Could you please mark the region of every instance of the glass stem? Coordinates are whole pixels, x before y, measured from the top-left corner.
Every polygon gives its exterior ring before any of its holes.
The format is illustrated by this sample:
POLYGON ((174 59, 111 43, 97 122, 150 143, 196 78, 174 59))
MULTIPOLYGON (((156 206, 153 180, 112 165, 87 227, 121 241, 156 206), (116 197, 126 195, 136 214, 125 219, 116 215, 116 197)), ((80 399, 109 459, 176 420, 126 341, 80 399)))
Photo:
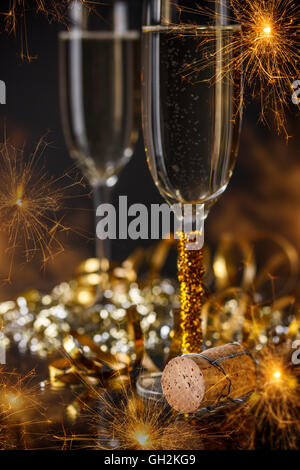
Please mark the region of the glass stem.
MULTIPOLYGON (((105 204, 110 202, 111 194, 111 189, 104 184, 100 184, 93 187, 93 194, 95 217, 95 225, 98 221, 97 213, 97 209, 101 204, 105 204)), ((111 259, 111 242, 109 238, 102 240, 96 236, 96 255, 100 261, 105 259, 109 262, 104 262, 107 266, 111 259)), ((103 263, 100 264, 103 266, 103 263)))
POLYGON ((206 297, 203 280, 204 275, 203 252, 202 243, 199 244, 199 248, 190 249, 190 243, 197 239, 195 231, 189 234, 182 233, 178 243, 178 277, 180 285, 180 321, 178 322, 180 326, 181 348, 181 354, 194 353, 201 353, 203 340, 202 333, 202 310, 206 297))
POLYGON ((204 208, 201 206, 197 206, 194 211, 196 215, 196 229, 192 228, 193 224, 191 222, 193 218, 187 219, 184 211, 184 219, 183 230, 179 232, 178 249, 178 278, 180 286, 180 308, 178 325, 180 329, 179 335, 181 339, 181 354, 185 354, 194 353, 199 354, 202 350, 202 309, 206 299, 205 289, 203 283, 204 272, 203 255, 204 227, 204 208))

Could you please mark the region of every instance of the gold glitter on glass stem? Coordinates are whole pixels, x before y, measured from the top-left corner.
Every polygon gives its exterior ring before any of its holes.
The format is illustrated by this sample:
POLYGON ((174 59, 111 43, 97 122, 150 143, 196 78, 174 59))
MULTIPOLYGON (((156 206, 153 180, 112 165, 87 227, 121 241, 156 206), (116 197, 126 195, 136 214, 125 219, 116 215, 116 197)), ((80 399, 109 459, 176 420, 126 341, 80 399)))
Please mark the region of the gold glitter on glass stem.
POLYGON ((181 346, 181 353, 200 353, 202 349, 202 339, 201 316, 202 309, 205 299, 205 293, 203 285, 204 268, 203 263, 203 250, 187 250, 187 243, 192 241, 193 236, 188 238, 184 233, 179 240, 178 267, 178 277, 180 285, 180 300, 181 304, 180 313, 180 323, 182 335, 181 346))

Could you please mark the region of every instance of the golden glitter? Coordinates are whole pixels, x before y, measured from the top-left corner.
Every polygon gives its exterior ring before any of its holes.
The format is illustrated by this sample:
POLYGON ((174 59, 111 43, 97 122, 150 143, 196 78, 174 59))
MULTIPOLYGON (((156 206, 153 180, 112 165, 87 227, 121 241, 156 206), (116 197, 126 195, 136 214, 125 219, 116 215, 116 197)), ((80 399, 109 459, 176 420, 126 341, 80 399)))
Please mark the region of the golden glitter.
POLYGON ((180 285, 180 300, 181 304, 180 315, 180 323, 182 335, 181 344, 181 353, 200 353, 202 349, 202 336, 201 317, 202 307, 204 303, 205 293, 203 285, 204 268, 203 263, 203 250, 187 250, 187 245, 190 241, 184 233, 179 240, 178 265, 178 277, 180 285))

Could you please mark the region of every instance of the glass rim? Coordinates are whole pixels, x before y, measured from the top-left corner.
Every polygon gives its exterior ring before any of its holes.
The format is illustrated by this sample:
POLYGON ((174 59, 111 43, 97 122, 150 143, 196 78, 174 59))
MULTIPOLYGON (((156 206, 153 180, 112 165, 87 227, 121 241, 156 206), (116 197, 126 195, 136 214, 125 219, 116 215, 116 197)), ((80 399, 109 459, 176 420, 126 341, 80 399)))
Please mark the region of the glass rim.
POLYGON ((227 25, 208 25, 186 24, 179 25, 174 24, 166 25, 152 25, 154 26, 148 25, 142 26, 142 32, 150 32, 161 31, 165 30, 166 31, 190 30, 211 31, 226 31, 226 30, 230 31, 234 30, 239 31, 243 30, 241 24, 233 24, 227 25))
POLYGON ((113 38, 120 39, 126 38, 139 39, 140 37, 140 33, 138 30, 118 31, 104 31, 106 30, 100 31, 84 31, 76 30, 70 31, 64 30, 66 31, 60 31, 58 34, 59 39, 62 40, 72 39, 76 40, 85 39, 105 39, 105 38, 109 39, 113 38))

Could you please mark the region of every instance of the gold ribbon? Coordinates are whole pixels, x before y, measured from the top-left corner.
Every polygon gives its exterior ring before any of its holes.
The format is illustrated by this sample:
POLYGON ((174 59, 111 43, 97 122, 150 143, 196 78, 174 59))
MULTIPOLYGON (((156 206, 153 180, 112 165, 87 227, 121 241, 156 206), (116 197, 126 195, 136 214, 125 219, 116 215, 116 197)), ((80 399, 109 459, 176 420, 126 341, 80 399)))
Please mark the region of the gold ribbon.
POLYGON ((135 350, 135 359, 132 364, 130 358, 127 354, 121 353, 113 354, 102 351, 100 347, 89 337, 76 331, 72 331, 63 339, 63 351, 66 357, 52 362, 49 367, 49 375, 51 385, 56 388, 61 388, 67 385, 77 385, 84 381, 91 384, 95 384, 100 383, 104 386, 107 382, 123 376, 128 376, 130 372, 141 365, 144 354, 144 342, 138 313, 134 307, 130 307, 127 311, 127 325, 129 338, 133 342, 135 350), (89 356, 84 352, 85 348, 89 349, 89 356))
POLYGON ((259 293, 264 297, 266 284, 276 280, 278 274, 284 270, 285 274, 284 278, 280 275, 280 281, 284 280, 284 284, 280 286, 276 285, 276 293, 278 296, 291 291, 292 285, 295 281, 299 273, 299 256, 297 251, 290 242, 280 235, 266 232, 260 232, 250 235, 244 239, 237 238, 232 235, 226 235, 222 238, 213 261, 213 271, 216 281, 217 291, 221 291, 227 288, 234 286, 241 288, 246 291, 252 290, 252 292, 259 293), (263 259, 264 255, 266 259, 265 263, 258 263, 258 259, 263 259))
POLYGON ((270 335, 269 331, 277 325, 286 325, 288 332, 284 335, 297 335, 299 331, 299 309, 296 305, 294 296, 288 295, 298 277, 299 269, 299 257, 295 248, 282 236, 275 234, 263 232, 250 235, 245 239, 241 240, 229 235, 224 236, 219 245, 213 261, 213 272, 215 280, 216 293, 209 298, 202 310, 202 326, 205 337, 213 344, 217 344, 234 340, 241 341, 249 348, 268 342, 270 335), (266 262, 260 261, 266 256, 266 262))

